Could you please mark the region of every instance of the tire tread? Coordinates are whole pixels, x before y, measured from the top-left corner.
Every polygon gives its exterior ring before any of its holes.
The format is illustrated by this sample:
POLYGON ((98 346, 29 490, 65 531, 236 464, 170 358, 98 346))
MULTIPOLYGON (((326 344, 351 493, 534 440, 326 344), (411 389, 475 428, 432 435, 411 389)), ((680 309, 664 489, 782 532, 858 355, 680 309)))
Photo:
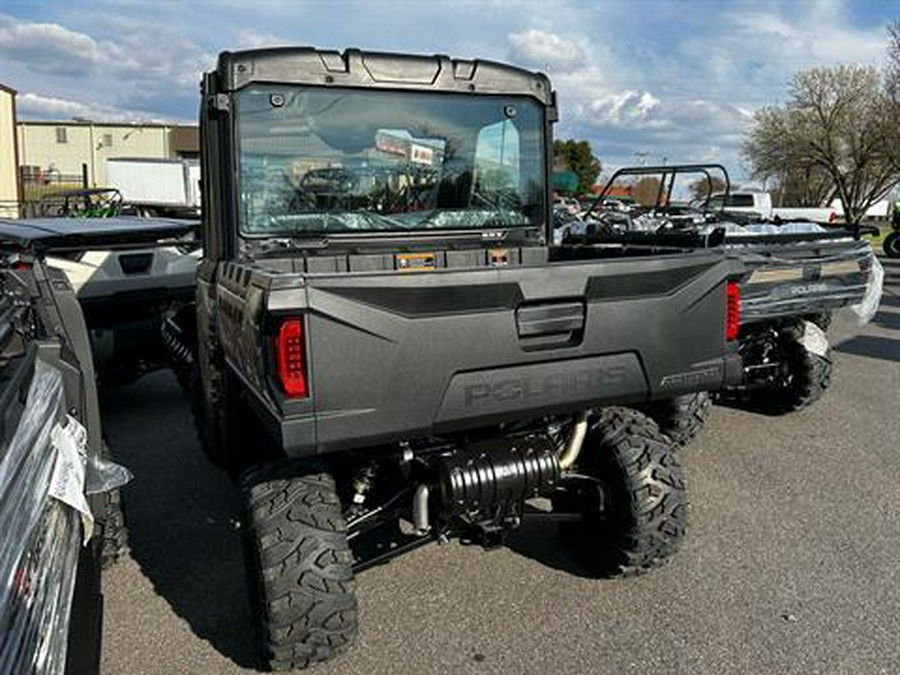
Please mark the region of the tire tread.
POLYGON ((258 624, 261 634, 265 664, 272 670, 304 668, 337 655, 353 642, 357 631, 357 611, 351 553, 346 537, 346 527, 333 479, 324 471, 298 475, 289 461, 262 470, 250 470, 241 481, 245 507, 245 533, 252 591, 257 600, 258 624))
POLYGON ((637 575, 661 565, 678 550, 687 530, 689 510, 685 480, 669 439, 661 433, 653 420, 637 410, 616 407, 602 409, 589 438, 593 452, 584 463, 585 472, 609 482, 610 489, 620 504, 605 522, 594 523, 593 531, 585 532, 584 526, 567 528, 569 541, 595 575, 606 577, 617 577, 637 575))

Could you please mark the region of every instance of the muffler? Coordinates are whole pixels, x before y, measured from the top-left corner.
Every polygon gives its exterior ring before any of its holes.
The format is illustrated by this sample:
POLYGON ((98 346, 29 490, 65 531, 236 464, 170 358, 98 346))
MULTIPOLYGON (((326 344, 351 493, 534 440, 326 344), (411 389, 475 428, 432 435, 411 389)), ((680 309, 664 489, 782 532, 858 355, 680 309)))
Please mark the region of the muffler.
POLYGON ((523 437, 505 437, 479 442, 450 455, 439 458, 437 469, 437 488, 441 505, 450 515, 463 516, 471 522, 509 514, 521 515, 521 504, 527 499, 552 492, 559 478, 561 469, 555 445, 545 436, 537 434, 523 437))

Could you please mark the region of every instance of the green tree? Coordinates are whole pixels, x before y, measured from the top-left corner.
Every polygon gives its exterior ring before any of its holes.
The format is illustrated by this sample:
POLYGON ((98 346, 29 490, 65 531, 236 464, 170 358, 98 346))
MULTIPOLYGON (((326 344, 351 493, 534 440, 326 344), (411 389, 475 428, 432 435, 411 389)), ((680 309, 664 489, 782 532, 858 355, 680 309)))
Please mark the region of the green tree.
POLYGON ((570 139, 566 140, 555 140, 553 146, 553 169, 558 170, 569 170, 575 172, 578 176, 578 192, 582 193, 589 192, 600 173, 602 167, 600 160, 593 155, 589 141, 584 140, 578 141, 570 139))

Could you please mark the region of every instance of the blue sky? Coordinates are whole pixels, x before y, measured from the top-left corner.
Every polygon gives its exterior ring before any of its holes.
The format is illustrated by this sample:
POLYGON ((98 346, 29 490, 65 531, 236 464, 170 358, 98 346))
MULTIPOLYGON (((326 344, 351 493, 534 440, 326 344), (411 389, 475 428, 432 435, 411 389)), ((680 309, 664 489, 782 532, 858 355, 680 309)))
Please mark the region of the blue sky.
POLYGON ((334 49, 353 47, 489 58, 545 70, 557 89, 562 115, 556 136, 586 138, 607 167, 636 162, 636 153, 648 153, 648 161, 720 161, 741 176, 738 150, 753 109, 783 100, 791 73, 802 68, 848 62, 881 65, 885 55, 887 21, 900 17, 900 3, 873 0, 788 2, 626 1, 437 0, 295 1, 94 2, 5 0, 0 6, 0 81, 19 90, 19 116, 24 119, 63 119, 80 116, 102 119, 195 120, 199 74, 213 64, 217 51, 274 44, 301 44, 334 49))

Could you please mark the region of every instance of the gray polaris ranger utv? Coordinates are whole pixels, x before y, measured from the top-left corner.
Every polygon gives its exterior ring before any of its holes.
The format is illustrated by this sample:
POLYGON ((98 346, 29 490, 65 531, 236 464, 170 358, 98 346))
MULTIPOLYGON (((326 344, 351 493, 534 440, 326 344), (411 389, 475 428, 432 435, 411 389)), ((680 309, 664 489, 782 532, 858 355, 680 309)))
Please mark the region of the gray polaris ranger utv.
MULTIPOLYGON (((675 241, 724 233, 722 243, 729 255, 740 259, 745 268, 737 288, 740 319, 738 341, 744 372, 743 383, 724 392, 726 399, 768 414, 783 414, 815 403, 830 386, 832 367, 827 331, 835 314, 840 324, 851 320, 857 328, 873 317, 881 295, 881 269, 870 244, 859 236, 869 230, 866 226, 824 227, 806 220, 762 222, 759 215, 732 210, 729 173, 719 164, 624 167, 616 171, 582 219, 559 223, 555 240, 570 246, 640 245, 649 251, 675 241), (646 204, 613 209, 604 206, 614 185, 634 185, 643 179, 657 182, 657 194, 646 204), (696 196, 689 202, 683 201, 687 186, 696 196)), ((688 438, 697 431, 711 400, 705 393, 648 405, 645 409, 672 439, 688 438)))
POLYGON ((635 573, 657 565, 677 548, 685 532, 687 505, 683 477, 669 441, 645 415, 627 407, 739 382, 740 357, 725 335, 736 330, 736 307, 728 308, 728 279, 741 270, 720 252, 674 248, 649 257, 619 246, 591 250, 551 246, 548 176, 555 98, 546 76, 487 61, 291 48, 221 54, 217 70, 204 76, 201 113, 204 258, 198 267, 195 412, 206 453, 242 480, 248 562, 266 666, 277 669, 300 667, 329 658, 352 642, 358 626, 353 573, 422 544, 455 536, 493 546, 526 517, 558 521, 562 537, 595 576, 635 573))

